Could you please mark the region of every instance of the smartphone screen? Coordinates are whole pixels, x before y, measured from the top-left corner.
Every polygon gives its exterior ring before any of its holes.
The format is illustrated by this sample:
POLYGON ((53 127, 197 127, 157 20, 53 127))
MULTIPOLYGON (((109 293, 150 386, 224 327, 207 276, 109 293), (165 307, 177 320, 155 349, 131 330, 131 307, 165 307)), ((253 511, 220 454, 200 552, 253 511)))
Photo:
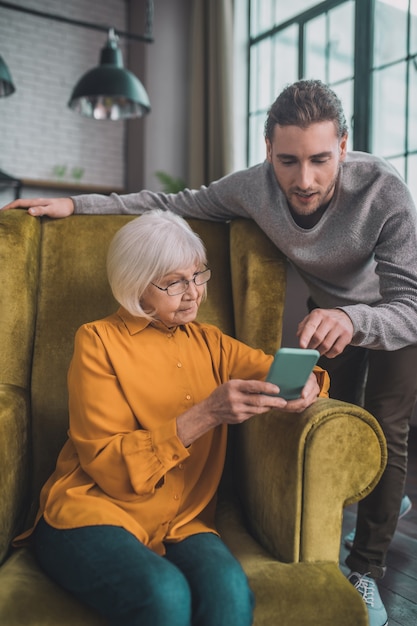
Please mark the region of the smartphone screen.
POLYGON ((275 384, 280 387, 280 391, 277 395, 287 400, 299 398, 302 390, 310 374, 320 355, 317 350, 296 348, 280 348, 276 353, 266 380, 275 384))

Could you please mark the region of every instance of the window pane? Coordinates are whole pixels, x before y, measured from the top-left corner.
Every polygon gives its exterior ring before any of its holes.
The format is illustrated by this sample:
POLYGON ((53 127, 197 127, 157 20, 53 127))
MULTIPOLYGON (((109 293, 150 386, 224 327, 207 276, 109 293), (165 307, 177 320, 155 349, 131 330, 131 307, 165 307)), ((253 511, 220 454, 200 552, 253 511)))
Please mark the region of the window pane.
POLYGON ((250 50, 250 61, 249 84, 250 91, 249 96, 250 101, 249 106, 250 111, 256 110, 258 101, 258 77, 257 68, 259 64, 258 60, 259 54, 259 45, 255 46, 252 46, 250 50))
POLYGON ((277 34, 274 39, 274 63, 275 69, 272 99, 269 106, 272 102, 286 85, 297 80, 298 76, 298 25, 293 25, 277 34))
POLYGON ((373 88, 373 152, 381 156, 393 156, 405 153, 405 113, 406 91, 406 63, 401 63, 374 73, 373 88))
POLYGON ((329 12, 329 31, 330 35, 329 44, 329 81, 332 83, 348 78, 353 77, 354 71, 354 2, 350 1, 329 12))
POLYGON ((405 180, 405 159, 404 157, 400 157, 398 158, 392 159, 388 159, 389 163, 393 166, 404 180, 405 180))
POLYGON ((410 53, 413 54, 417 53, 417 0, 411 0, 410 7, 411 28, 410 33, 410 53))
POLYGON ((417 150, 417 59, 410 61, 409 76, 409 123, 408 146, 408 150, 417 150))
POLYGON ((250 90, 250 110, 253 112, 263 108, 264 109, 269 107, 273 98, 272 94, 273 84, 272 77, 273 45, 272 40, 269 38, 251 47, 250 90))
POLYGON ((304 73, 305 77, 319 79, 327 83, 326 60, 326 46, 327 42, 326 31, 326 15, 323 15, 309 21, 305 27, 305 69, 304 73))
POLYGON ((276 0, 275 4, 276 6, 275 19, 277 24, 281 23, 285 21, 298 15, 308 9, 318 4, 318 0, 276 0))
POLYGON ((348 126, 349 137, 348 138, 348 151, 353 149, 352 143, 353 139, 353 128, 352 124, 353 120, 353 88, 354 86, 353 79, 350 80, 332 87, 335 92, 342 102, 343 108, 348 126))
POLYGON ((407 31, 408 0, 376 0, 375 7, 374 50, 374 68, 390 62, 404 58, 407 53, 407 39, 406 35, 407 31))
POLYGON ((250 0, 250 28, 251 36, 255 36, 262 32, 270 29, 274 24, 274 0, 250 0))
POLYGON ((264 123, 266 118, 266 114, 258 114, 250 117, 249 126, 249 150, 248 167, 264 161, 266 153, 264 135, 264 123))

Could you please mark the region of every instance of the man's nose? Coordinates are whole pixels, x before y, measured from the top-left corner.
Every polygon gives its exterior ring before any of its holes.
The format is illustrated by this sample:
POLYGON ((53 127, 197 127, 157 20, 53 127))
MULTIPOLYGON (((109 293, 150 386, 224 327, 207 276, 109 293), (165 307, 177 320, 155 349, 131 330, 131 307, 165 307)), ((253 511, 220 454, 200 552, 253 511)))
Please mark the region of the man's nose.
POLYGON ((305 190, 309 189, 313 185, 314 175, 313 170, 309 164, 300 164, 297 175, 297 185, 300 189, 305 190))

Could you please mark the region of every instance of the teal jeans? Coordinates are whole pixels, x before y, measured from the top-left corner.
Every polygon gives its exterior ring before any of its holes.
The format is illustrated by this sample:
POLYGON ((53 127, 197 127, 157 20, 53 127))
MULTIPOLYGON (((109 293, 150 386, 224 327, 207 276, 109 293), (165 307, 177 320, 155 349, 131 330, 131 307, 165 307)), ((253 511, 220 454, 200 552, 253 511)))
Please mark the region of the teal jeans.
POLYGON ((201 533, 187 538, 178 543, 166 543, 166 556, 161 557, 142 544, 130 533, 119 527, 103 525, 66 530, 54 529, 41 519, 36 529, 34 537, 34 548, 40 566, 54 581, 105 617, 111 626, 251 626, 253 619, 254 597, 241 566, 221 540, 212 533, 201 533))

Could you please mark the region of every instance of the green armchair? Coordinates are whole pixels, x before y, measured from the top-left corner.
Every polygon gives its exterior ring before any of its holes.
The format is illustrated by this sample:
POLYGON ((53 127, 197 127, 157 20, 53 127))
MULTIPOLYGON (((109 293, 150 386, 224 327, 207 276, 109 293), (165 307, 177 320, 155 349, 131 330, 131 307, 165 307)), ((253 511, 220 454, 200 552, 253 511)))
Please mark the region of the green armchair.
MULTIPOLYGON (((39 570, 30 548, 12 549, 12 538, 34 521, 40 488, 53 469, 59 451, 65 439, 68 422, 66 380, 75 331, 82 323, 108 315, 117 306, 108 287, 105 269, 106 248, 113 235, 130 217, 122 216, 76 216, 60 220, 31 218, 26 212, 17 210, 0 213, 0 623, 9 626, 101 626, 104 621, 52 582, 39 570)), ((243 565, 256 596, 255 626, 310 626, 367 626, 367 616, 361 597, 341 573, 338 564, 343 507, 364 497, 379 480, 386 461, 385 440, 375 419, 359 407, 321 398, 300 416, 273 411, 230 429, 228 458, 219 495, 218 524, 221 535, 243 565)), ((208 298, 200 310, 200 318, 215 324, 249 344, 272 353, 280 346, 285 290, 285 260, 259 228, 250 220, 234 220, 231 224, 189 220, 205 242, 213 274, 208 298)))

